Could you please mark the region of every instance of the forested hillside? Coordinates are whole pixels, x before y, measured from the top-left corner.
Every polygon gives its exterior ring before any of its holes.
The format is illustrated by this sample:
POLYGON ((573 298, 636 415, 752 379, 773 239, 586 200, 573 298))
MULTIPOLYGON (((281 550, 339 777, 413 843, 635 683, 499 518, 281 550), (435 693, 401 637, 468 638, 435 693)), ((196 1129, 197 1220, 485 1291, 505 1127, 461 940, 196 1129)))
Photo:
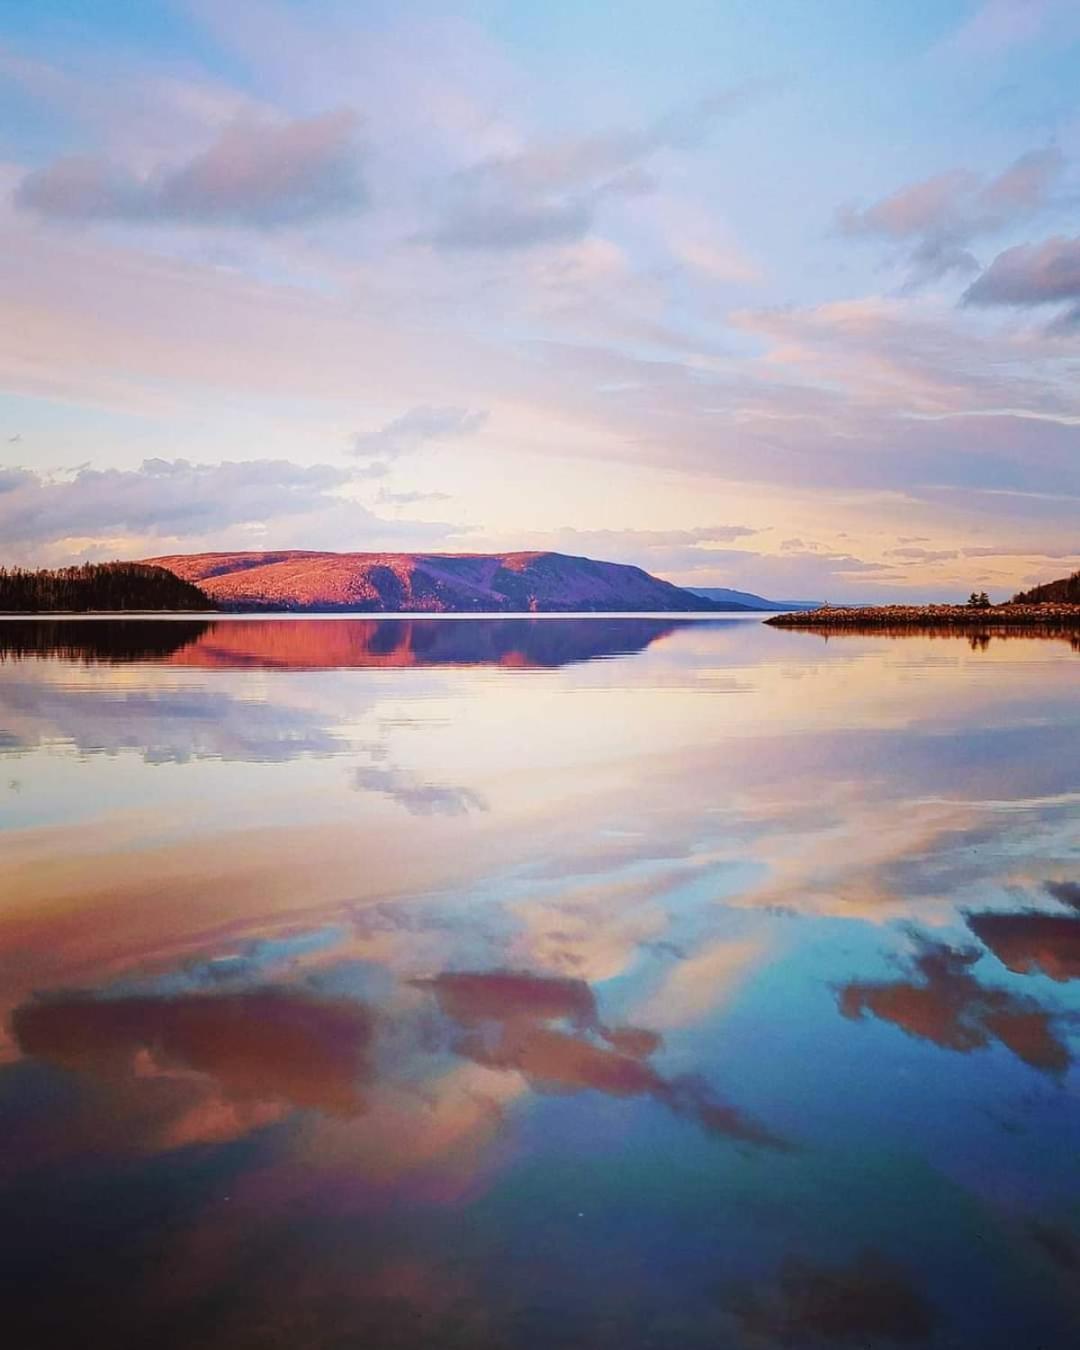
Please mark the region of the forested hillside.
POLYGON ((197 587, 161 567, 135 563, 87 564, 53 570, 0 569, 0 612, 50 612, 215 610, 218 606, 197 587))
POLYGON ((1013 603, 1024 603, 1031 604, 1047 602, 1080 604, 1080 570, 1070 576, 1034 588, 1028 591, 1019 593, 1013 597, 1013 603))

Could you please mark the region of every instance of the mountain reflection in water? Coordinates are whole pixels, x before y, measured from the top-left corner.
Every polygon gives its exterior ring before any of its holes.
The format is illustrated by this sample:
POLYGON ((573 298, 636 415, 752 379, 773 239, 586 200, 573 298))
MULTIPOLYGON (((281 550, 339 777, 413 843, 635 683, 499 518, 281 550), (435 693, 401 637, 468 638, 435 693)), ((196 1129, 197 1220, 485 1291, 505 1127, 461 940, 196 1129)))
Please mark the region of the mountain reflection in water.
POLYGON ((31 1350, 94 1342, 124 1350, 484 1347, 888 1348, 1069 1350, 1080 1341, 1080 698, 1075 651, 1060 635, 820 635, 778 631, 753 620, 624 619, 71 621, 0 623, 0 1269, 8 1341, 31 1350))
POLYGON ((688 621, 642 618, 568 618, 559 619, 463 620, 452 619, 318 620, 151 621, 115 619, 0 621, 0 659, 37 655, 120 663, 164 657, 172 664, 200 669, 339 669, 380 667, 500 665, 508 667, 543 668, 639 652, 688 621))

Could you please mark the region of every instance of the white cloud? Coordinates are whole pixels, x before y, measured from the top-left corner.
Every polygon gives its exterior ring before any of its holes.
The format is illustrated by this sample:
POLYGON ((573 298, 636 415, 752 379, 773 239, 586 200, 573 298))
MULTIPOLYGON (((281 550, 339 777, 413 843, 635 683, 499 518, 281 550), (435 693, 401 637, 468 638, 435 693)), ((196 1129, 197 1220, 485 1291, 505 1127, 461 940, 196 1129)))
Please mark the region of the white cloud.
POLYGON ((0 476, 0 518, 6 556, 55 561, 71 556, 136 555, 166 540, 179 540, 183 548, 288 546, 298 530, 309 547, 314 540, 324 547, 375 547, 395 538, 402 548, 444 537, 446 526, 383 521, 355 501, 344 498, 339 491, 353 479, 350 469, 326 465, 303 466, 282 459, 199 464, 184 460, 149 459, 133 470, 82 468, 70 476, 52 478, 26 470, 9 471, 0 476))

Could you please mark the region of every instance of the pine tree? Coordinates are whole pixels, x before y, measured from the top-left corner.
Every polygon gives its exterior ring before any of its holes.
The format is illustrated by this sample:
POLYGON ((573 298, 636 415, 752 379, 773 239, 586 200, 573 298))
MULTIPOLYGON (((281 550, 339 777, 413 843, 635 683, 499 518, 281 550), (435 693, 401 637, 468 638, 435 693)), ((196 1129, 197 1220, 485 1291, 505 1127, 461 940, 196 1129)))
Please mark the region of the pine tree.
POLYGON ((213 610, 217 607, 200 589, 164 568, 134 563, 113 562, 101 564, 85 564, 52 570, 0 569, 0 612, 31 613, 35 612, 158 611, 184 611, 213 610))

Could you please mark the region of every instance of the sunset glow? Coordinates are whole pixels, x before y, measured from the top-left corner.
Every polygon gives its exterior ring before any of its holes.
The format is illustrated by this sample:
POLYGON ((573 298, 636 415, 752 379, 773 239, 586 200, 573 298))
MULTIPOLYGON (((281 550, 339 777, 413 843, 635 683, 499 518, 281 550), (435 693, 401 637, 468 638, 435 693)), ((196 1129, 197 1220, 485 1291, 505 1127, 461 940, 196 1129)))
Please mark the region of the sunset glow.
POLYGON ((76 4, 39 0, 0 17, 0 300, 0 532, 7 562, 50 564, 211 548, 548 549, 636 563, 674 582, 834 600, 953 599, 984 588, 997 599, 1080 566, 1074 519, 1080 487, 1076 207, 1080 129, 1075 100, 1080 10, 1071 0, 944 0, 931 4, 676 1, 627 7, 489 0, 401 5, 251 0, 76 4))

